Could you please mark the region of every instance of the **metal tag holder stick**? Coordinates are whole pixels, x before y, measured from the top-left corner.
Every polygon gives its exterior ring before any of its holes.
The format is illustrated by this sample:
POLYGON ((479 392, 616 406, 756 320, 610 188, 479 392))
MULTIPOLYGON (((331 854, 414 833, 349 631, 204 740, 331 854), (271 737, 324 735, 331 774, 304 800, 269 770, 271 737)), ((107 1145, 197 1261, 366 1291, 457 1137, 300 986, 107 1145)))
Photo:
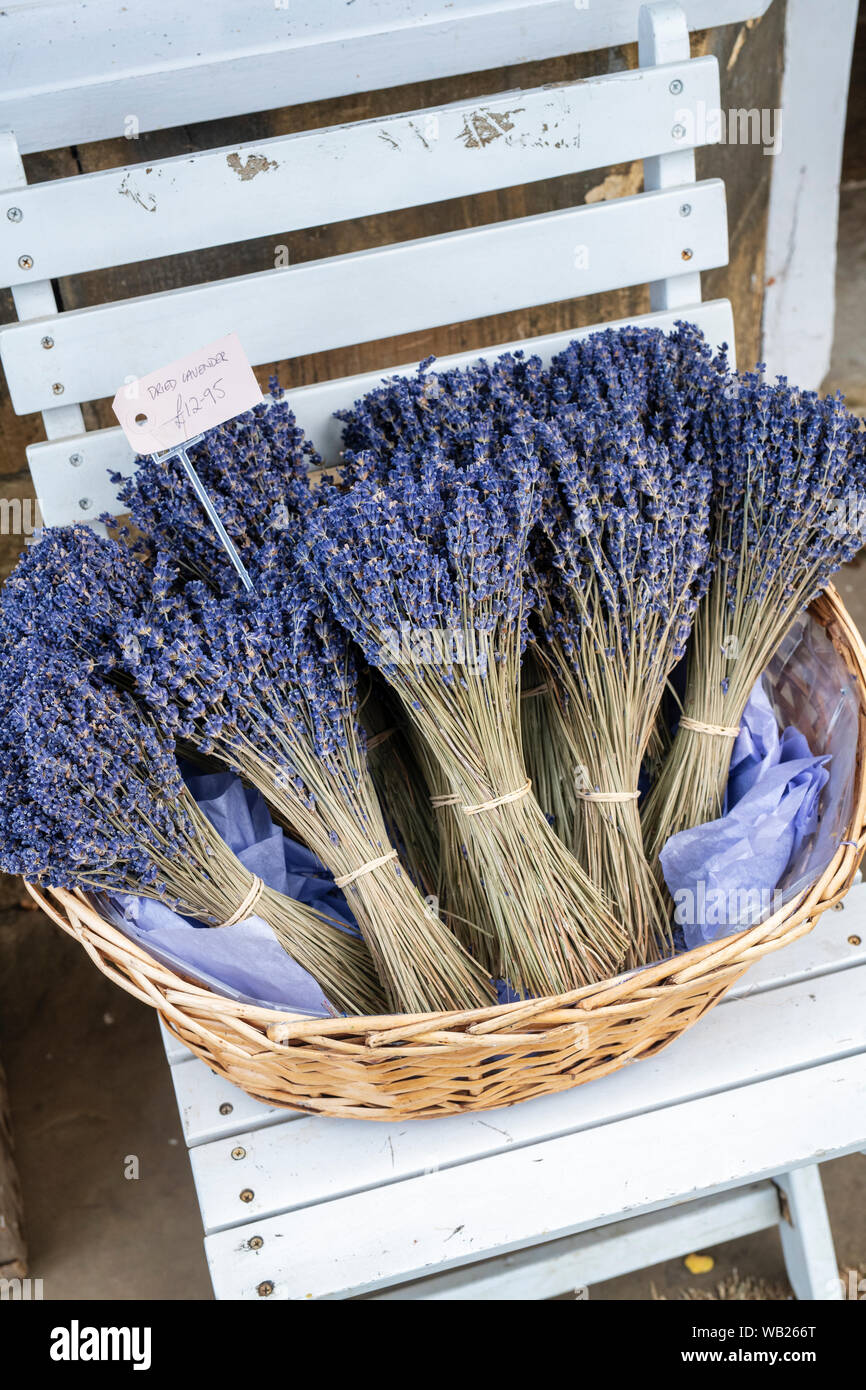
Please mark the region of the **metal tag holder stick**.
POLYGON ((253 591, 254 585, 204 486, 188 456, 187 450, 204 439, 205 435, 201 434, 185 441, 179 445, 157 453, 151 456, 155 461, 163 461, 176 456, 181 463, 189 479, 197 498, 203 507, 244 587, 248 592, 253 591))

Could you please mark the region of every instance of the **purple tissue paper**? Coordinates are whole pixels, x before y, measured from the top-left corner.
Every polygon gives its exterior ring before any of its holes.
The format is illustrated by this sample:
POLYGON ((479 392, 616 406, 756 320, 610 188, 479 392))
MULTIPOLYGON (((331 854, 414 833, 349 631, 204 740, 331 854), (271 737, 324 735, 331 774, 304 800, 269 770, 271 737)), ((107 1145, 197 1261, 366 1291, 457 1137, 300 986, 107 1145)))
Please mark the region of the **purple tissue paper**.
MULTIPOLYGON (((318 983, 285 952, 269 926, 256 915, 231 927, 210 928, 181 916, 160 901, 129 895, 114 895, 110 901, 116 924, 156 958, 218 992, 251 1004, 327 1017, 339 1012, 327 1002, 318 983)), ((245 866, 270 887, 328 913, 354 935, 358 932, 345 900, 320 862, 307 848, 290 839, 271 820, 264 799, 229 772, 199 775, 185 771, 185 780, 204 814, 245 866)))
POLYGON ((795 728, 787 727, 781 735, 761 680, 750 695, 733 751, 723 817, 679 833, 668 840, 660 855, 664 877, 675 904, 675 923, 682 929, 687 950, 762 921, 781 904, 776 889, 788 866, 817 827, 820 794, 828 780, 828 756, 813 756, 804 736, 795 728))

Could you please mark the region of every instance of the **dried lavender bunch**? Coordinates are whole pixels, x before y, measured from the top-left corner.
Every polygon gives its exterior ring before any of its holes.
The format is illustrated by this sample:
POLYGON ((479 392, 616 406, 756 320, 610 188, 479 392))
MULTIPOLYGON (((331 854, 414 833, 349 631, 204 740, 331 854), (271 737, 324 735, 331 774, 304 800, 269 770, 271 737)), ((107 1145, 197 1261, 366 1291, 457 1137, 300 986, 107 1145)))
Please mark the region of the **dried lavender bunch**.
POLYGON ((548 667, 556 713, 580 775, 575 852, 591 877, 613 901, 631 936, 629 965, 640 965, 670 949, 668 914, 643 851, 638 803, 638 778, 670 671, 682 656, 699 599, 707 585, 710 470, 697 443, 674 460, 667 448, 645 432, 636 406, 623 391, 614 408, 598 403, 589 409, 561 406, 557 420, 539 431, 550 482, 542 518, 543 539, 535 548, 541 636, 539 649, 548 667))
MULTIPOLYGON (((484 456, 496 458, 504 443, 523 422, 545 412, 546 382, 539 357, 525 358, 519 353, 503 355, 492 363, 482 360, 466 368, 430 372, 432 358, 422 362, 413 376, 393 376, 338 416, 344 423, 343 481, 348 484, 364 480, 383 482, 392 476, 402 480, 410 473, 418 483, 425 477, 431 452, 458 468, 471 467, 484 456)), ((439 845, 439 873, 437 894, 448 922, 474 956, 493 970, 497 970, 497 936, 481 867, 475 860, 459 793, 416 731, 412 743, 431 791, 439 845)))
POLYGON ((645 844, 654 860, 671 834, 720 816, 733 741, 750 692, 796 616, 824 587, 832 573, 855 554, 862 544, 858 504, 866 494, 866 436, 859 420, 845 408, 840 395, 825 399, 789 386, 784 378, 769 384, 761 372, 729 375, 725 388, 715 396, 705 415, 705 447, 713 468, 712 553, 716 573, 699 608, 691 642, 683 712, 673 746, 643 811, 645 844))
POLYGON ((87 665, 33 643, 6 649, 0 677, 0 868, 43 884, 100 893, 128 892, 163 900, 179 912, 215 926, 255 913, 268 923, 287 952, 318 981, 331 1004, 349 1013, 368 1012, 380 1004, 380 994, 365 944, 321 913, 260 884, 216 833, 183 784, 170 740, 127 695, 99 682, 87 665))
MULTIPOLYGON (((623 400, 635 412, 646 435, 666 447, 676 472, 683 468, 683 461, 701 447, 705 412, 716 393, 724 388, 728 369, 725 345, 715 355, 696 325, 679 321, 672 332, 633 326, 605 330, 574 341, 553 358, 546 375, 548 387, 548 410, 555 423, 562 408, 595 409, 601 402, 616 411, 623 400)), ((656 776, 671 744, 667 710, 661 708, 648 744, 645 762, 656 776)))
POLYGON ((493 457, 459 468, 434 444, 411 459, 394 450, 386 478, 360 480, 346 494, 327 488, 309 518, 308 537, 300 550, 303 563, 369 661, 383 672, 461 803, 475 866, 482 875, 489 915, 495 931, 499 971, 522 993, 560 992, 614 973, 622 960, 626 939, 601 897, 553 833, 529 790, 522 755, 519 722, 520 658, 526 635, 523 582, 528 535, 537 518, 537 465, 528 436, 515 435, 493 457))
MULTIPOLYGON (((291 541, 311 500, 307 472, 322 462, 298 425, 276 378, 270 379, 271 399, 206 433, 201 442, 190 447, 189 456, 242 560, 247 563, 266 541, 281 532, 291 541)), ((136 472, 129 478, 113 472, 111 481, 121 485, 118 496, 121 507, 129 512, 133 523, 153 545, 172 554, 186 574, 212 579, 221 587, 233 587, 237 578, 210 522, 191 489, 189 480, 177 458, 156 459, 144 455, 136 460, 136 472)))
POLYGON ((226 762, 259 789, 279 818, 292 827, 335 875, 368 942, 392 1010, 409 1012, 478 1006, 489 1001, 492 988, 482 969, 466 954, 405 873, 390 842, 366 760, 364 736, 357 718, 357 678, 347 638, 286 556, 267 546, 252 565, 256 593, 218 596, 198 581, 179 589, 174 567, 161 556, 154 568, 151 599, 141 614, 117 624, 125 669, 134 677, 136 691, 176 734, 226 762))

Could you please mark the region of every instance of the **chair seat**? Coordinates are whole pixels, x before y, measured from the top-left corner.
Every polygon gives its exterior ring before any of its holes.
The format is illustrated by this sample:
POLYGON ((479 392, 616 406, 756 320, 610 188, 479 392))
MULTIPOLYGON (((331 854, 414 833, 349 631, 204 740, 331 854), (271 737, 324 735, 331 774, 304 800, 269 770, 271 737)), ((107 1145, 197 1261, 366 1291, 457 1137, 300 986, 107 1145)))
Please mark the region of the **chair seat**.
MULTIPOLYGON (((402 1284, 652 1212, 672 1204, 704 1199, 866 1146, 866 885, 856 886, 841 909, 824 915, 811 935, 756 964, 708 1016, 663 1052, 597 1082, 507 1109, 392 1125, 287 1114, 254 1102, 169 1039, 169 1058, 203 1217, 206 1249, 217 1298, 345 1298, 402 1284)), ((767 1206, 765 1185, 751 1196, 767 1206)))

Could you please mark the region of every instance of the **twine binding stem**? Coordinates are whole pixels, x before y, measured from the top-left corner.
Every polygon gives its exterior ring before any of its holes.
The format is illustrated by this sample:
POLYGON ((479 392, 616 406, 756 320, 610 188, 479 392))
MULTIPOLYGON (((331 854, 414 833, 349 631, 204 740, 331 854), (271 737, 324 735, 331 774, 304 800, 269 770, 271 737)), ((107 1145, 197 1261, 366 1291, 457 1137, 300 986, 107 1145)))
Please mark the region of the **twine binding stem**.
POLYGON ((576 794, 579 799, 584 801, 606 803, 623 803, 637 800, 641 794, 639 790, 618 792, 612 791, 600 791, 586 792, 578 790, 576 794))
POLYGON ((527 794, 532 786, 529 778, 523 786, 500 796, 478 804, 462 806, 465 815, 472 816, 518 800, 527 794))
POLYGON ((393 849, 384 855, 376 859, 368 861, 346 875, 334 878, 335 886, 342 889, 361 877, 372 872, 397 858, 397 851, 393 849))
POLYGON ((679 727, 689 729, 693 732, 722 737, 735 738, 740 734, 740 726, 727 726, 710 724, 696 720, 684 715, 679 719, 679 727))
POLYGON ((457 804, 461 801, 459 794, 453 793, 434 796, 430 796, 430 803, 433 808, 437 809, 457 804))
POLYGON ((252 913, 265 887, 263 880, 259 876, 254 876, 247 894, 232 915, 221 923, 217 924, 219 928, 232 926, 247 919, 252 913))

